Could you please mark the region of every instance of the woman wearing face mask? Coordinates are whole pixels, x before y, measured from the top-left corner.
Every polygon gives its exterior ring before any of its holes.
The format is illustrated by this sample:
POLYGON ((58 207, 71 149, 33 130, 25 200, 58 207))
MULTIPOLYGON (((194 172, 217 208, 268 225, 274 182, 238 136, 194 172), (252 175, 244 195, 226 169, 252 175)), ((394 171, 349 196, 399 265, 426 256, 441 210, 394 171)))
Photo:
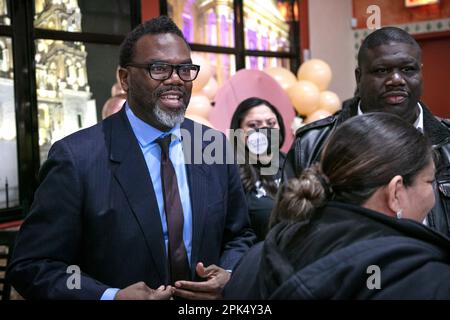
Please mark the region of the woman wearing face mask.
POLYGON ((237 139, 234 144, 235 151, 240 167, 241 178, 248 202, 251 225, 257 236, 259 241, 264 239, 268 229, 269 217, 274 204, 274 199, 277 193, 283 174, 281 169, 285 161, 285 154, 280 151, 285 135, 285 129, 281 115, 277 109, 269 102, 260 98, 252 97, 241 102, 234 113, 231 122, 230 129, 235 130, 240 129, 242 135, 235 135, 237 139))
POLYGON ((224 295, 225 299, 450 299, 450 240, 421 223, 434 205, 434 153, 428 139, 418 130, 397 116, 385 113, 372 113, 355 117, 341 125, 329 139, 323 151, 320 164, 304 171, 300 178, 291 180, 279 191, 279 199, 271 217, 271 228, 264 242, 253 247, 242 259, 225 288, 224 295))

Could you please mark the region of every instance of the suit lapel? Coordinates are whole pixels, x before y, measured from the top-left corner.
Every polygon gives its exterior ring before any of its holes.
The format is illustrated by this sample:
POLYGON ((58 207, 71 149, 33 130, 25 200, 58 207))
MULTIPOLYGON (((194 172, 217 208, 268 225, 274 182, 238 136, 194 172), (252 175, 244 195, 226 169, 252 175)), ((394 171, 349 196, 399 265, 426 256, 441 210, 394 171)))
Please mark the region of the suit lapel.
POLYGON ((151 256, 155 265, 162 283, 167 283, 168 278, 167 267, 167 262, 163 234, 157 202, 152 183, 143 154, 133 133, 125 112, 124 107, 111 122, 110 160, 115 164, 114 175, 122 189, 141 229, 151 256))
MULTIPOLYGON (((190 193, 190 197, 192 212, 192 248, 191 259, 192 263, 198 261, 200 245, 203 237, 203 233, 207 216, 208 184, 209 172, 209 166, 203 163, 199 164, 194 164, 194 152, 203 152, 205 147, 202 137, 203 132, 197 128, 194 134, 194 124, 191 120, 186 119, 181 127, 189 131, 191 138, 185 143, 186 139, 183 139, 183 146, 184 150, 191 150, 190 161, 186 161, 186 166, 190 193), (186 145, 190 142, 190 146, 186 145)), ((192 276, 195 277, 195 265, 191 265, 192 276)))

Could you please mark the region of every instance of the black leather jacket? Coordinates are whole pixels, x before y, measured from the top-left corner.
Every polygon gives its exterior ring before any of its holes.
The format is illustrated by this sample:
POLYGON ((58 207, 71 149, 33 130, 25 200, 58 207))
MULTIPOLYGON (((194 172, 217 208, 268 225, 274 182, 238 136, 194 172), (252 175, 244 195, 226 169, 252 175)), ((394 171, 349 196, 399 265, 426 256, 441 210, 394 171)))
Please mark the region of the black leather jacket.
MULTIPOLYGON (((423 109, 424 133, 428 136, 439 155, 436 167, 436 182, 437 188, 435 189, 436 203, 434 207, 428 216, 428 222, 429 226, 450 237, 450 120, 446 119, 441 119, 433 115, 423 103, 420 103, 423 109)), ((309 167, 314 163, 319 161, 323 147, 328 136, 344 121, 357 114, 358 101, 357 97, 344 102, 342 110, 337 114, 321 120, 312 123, 300 128, 296 133, 296 137, 292 146, 287 156, 287 160, 294 169, 294 173, 289 178, 293 177, 294 175, 299 176, 303 169, 309 167)))

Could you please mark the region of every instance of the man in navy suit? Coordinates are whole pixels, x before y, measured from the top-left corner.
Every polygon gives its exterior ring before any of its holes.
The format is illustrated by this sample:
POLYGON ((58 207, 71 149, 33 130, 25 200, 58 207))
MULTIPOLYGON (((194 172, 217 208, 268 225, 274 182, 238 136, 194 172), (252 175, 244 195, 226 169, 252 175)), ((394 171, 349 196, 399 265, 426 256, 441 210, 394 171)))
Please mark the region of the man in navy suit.
MULTIPOLYGON (((246 203, 237 167, 223 159, 221 163, 205 164, 187 163, 184 150, 204 151, 209 142, 198 143, 202 133, 210 129, 183 118, 190 99, 192 84, 200 68, 192 64, 190 49, 181 32, 168 17, 159 17, 141 24, 127 36, 121 48, 119 74, 122 86, 127 93, 127 101, 121 111, 92 127, 69 136, 54 144, 40 172, 41 183, 36 193, 32 207, 20 231, 7 277, 24 298, 53 299, 168 299, 174 296, 190 299, 219 298, 234 266, 256 239, 250 229, 246 203), (176 239, 185 260, 185 278, 172 277, 174 244, 176 239), (178 203, 176 223, 180 231, 176 236, 169 230, 176 230, 166 212, 178 203), (169 157, 172 168, 172 185, 164 180, 168 171, 162 165, 169 157), (165 148, 159 143, 169 134, 170 138, 165 148), (166 202, 169 191, 178 201, 166 202), (191 139, 183 139, 183 132, 188 133, 191 139), (162 162, 163 148, 168 152, 162 162)), ((226 145, 224 136, 220 133, 218 142, 226 145)))

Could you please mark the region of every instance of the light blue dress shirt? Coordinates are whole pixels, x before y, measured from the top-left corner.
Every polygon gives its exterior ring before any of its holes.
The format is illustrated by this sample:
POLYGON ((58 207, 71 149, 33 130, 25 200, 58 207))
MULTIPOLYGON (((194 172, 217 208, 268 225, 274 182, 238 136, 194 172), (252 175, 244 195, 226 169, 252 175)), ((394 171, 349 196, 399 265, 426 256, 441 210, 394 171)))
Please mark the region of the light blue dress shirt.
MULTIPOLYGON (((177 178, 179 192, 183 209, 184 221, 183 234, 183 238, 187 253, 189 263, 191 263, 192 240, 192 214, 190 196, 187 175, 184 158, 180 127, 178 124, 168 132, 161 131, 151 126, 140 119, 134 114, 127 103, 125 105, 127 116, 145 159, 152 182, 158 205, 165 244, 167 258, 168 254, 168 234, 167 223, 164 208, 164 203, 160 169, 161 149, 155 140, 170 133, 176 137, 172 141, 169 148, 169 156, 173 164, 177 178)), ((100 300, 112 300, 119 289, 111 288, 105 291, 100 300)))

